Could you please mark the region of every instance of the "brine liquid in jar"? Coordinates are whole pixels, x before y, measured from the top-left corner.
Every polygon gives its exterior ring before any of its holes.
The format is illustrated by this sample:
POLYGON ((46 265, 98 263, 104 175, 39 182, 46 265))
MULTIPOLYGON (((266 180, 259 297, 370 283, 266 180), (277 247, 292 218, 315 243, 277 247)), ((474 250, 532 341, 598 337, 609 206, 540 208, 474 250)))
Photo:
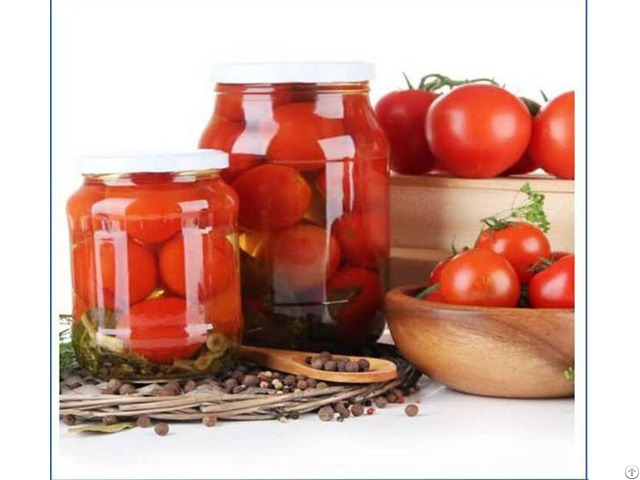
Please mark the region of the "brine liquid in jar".
POLYGON ((85 182, 68 201, 67 210, 70 229, 73 290, 72 340, 79 363, 91 373, 100 377, 145 380, 193 376, 216 372, 229 360, 241 341, 243 326, 240 303, 240 285, 237 237, 237 195, 219 176, 219 171, 227 165, 227 154, 203 150, 176 154, 139 154, 86 158, 80 163, 85 182))
POLYGON ((387 284, 389 248, 389 179, 387 142, 375 119, 368 97, 372 67, 366 64, 330 64, 272 65, 222 65, 216 90, 216 101, 212 117, 200 140, 200 147, 221 149, 228 152, 230 165, 222 174, 238 195, 243 307, 246 322, 245 343, 283 348, 352 351, 379 338, 384 326, 383 299, 387 284))

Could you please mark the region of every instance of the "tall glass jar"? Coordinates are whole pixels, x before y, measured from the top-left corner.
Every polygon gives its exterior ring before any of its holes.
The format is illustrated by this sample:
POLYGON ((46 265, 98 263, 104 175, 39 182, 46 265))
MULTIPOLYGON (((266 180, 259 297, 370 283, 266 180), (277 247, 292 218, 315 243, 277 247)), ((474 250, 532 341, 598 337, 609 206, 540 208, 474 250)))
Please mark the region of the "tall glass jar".
POLYGON ((92 374, 103 378, 150 379, 183 377, 217 372, 230 358, 240 342, 243 329, 241 310, 237 231, 237 195, 219 176, 220 170, 228 165, 226 153, 209 150, 173 154, 138 154, 85 158, 80 162, 84 183, 68 200, 67 209, 70 230, 73 291, 72 341, 79 363, 92 374))
POLYGON ((201 137, 200 147, 221 149, 229 153, 230 167, 221 173, 238 194, 243 304, 246 326, 244 343, 282 348, 351 350, 378 339, 384 327, 382 304, 387 282, 389 247, 389 195, 388 144, 370 106, 368 81, 373 75, 373 66, 360 63, 288 64, 231 64, 219 66, 217 70, 216 100, 212 117, 201 137))

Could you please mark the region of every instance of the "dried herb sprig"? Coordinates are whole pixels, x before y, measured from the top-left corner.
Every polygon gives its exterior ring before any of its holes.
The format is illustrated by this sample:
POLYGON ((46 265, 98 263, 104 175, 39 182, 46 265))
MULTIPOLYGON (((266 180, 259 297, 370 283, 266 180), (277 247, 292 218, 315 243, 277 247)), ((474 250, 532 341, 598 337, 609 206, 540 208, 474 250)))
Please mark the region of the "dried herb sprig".
POLYGON ((505 228, 514 223, 514 219, 523 219, 539 228, 546 233, 550 230, 550 225, 544 208, 545 198, 544 194, 534 191, 530 184, 527 182, 520 188, 520 192, 525 194, 527 198, 523 203, 508 210, 489 217, 486 217, 481 220, 489 229, 498 230, 505 228))

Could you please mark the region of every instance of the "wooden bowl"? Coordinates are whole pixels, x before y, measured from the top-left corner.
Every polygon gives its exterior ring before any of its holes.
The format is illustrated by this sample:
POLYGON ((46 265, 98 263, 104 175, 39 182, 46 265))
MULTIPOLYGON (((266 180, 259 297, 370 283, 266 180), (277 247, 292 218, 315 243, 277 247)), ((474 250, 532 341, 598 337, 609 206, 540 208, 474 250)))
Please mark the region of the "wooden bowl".
POLYGON ((574 310, 556 309, 529 309, 482 307, 471 307, 431 302, 414 298, 424 287, 412 285, 395 288, 387 293, 386 300, 388 323, 393 339, 401 354, 425 374, 453 389, 467 393, 489 396, 517 398, 547 398, 570 397, 574 395, 574 382, 565 377, 565 371, 574 365, 574 310))

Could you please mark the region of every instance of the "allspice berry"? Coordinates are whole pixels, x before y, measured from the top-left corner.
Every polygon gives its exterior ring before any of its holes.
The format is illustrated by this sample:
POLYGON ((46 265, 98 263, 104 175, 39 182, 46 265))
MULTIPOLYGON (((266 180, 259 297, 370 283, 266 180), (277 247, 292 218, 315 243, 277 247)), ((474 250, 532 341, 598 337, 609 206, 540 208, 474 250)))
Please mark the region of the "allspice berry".
POLYGON ((105 425, 112 425, 118 422, 116 415, 108 415, 102 418, 102 423, 105 425))
POLYGON ((217 423, 217 418, 215 415, 211 414, 207 414, 202 418, 202 422, 204 426, 208 427, 212 427, 216 425, 217 423))
POLYGON ((359 370, 363 372, 371 370, 370 369, 370 363, 368 360, 364 359, 359 359, 358 362, 359 370))
POLYGON ((119 394, 122 395, 127 395, 132 394, 136 392, 136 390, 135 386, 129 383, 124 383, 119 389, 119 394))
POLYGON ((163 422, 156 424, 154 428, 155 433, 160 436, 164 436, 168 434, 169 430, 169 425, 166 423, 163 422))
POLYGON ((356 403, 352 405, 351 404, 350 409, 351 413, 354 417, 358 417, 363 415, 365 410, 363 405, 359 403, 356 403))
POLYGON ((63 424, 68 425, 66 426, 71 426, 75 425, 76 421, 76 417, 73 415, 63 415, 61 420, 63 424))
POLYGON ((116 394, 120 391, 119 390, 123 383, 120 379, 114 378, 113 378, 108 381, 106 389, 107 393, 112 394, 116 394))
POLYGON ((242 384, 243 384, 247 387, 253 387, 258 386, 260 382, 257 376, 252 374, 248 374, 243 377, 242 384))
POLYGON ((379 408, 386 408, 386 407, 388 404, 388 402, 386 398, 382 396, 379 396, 381 397, 377 397, 374 401, 374 404, 379 408))
POLYGON ((357 362, 350 361, 346 363, 344 370, 347 372, 358 372, 359 370, 359 366, 357 362))
POLYGON ((336 361, 332 360, 329 360, 324 363, 324 370, 329 371, 337 371, 338 368, 337 365, 336 361))
POLYGON ((417 415, 419 411, 419 407, 415 404, 410 404, 405 407, 405 414, 410 417, 413 417, 417 415))
POLYGON ((140 416, 139 416, 136 421, 137 426, 143 428, 147 428, 151 426, 151 419, 148 415, 144 414, 140 416))
POLYGON ((318 412, 318 417, 323 421, 331 421, 334 417, 335 412, 334 411, 332 407, 327 405, 328 406, 321 407, 318 412))

